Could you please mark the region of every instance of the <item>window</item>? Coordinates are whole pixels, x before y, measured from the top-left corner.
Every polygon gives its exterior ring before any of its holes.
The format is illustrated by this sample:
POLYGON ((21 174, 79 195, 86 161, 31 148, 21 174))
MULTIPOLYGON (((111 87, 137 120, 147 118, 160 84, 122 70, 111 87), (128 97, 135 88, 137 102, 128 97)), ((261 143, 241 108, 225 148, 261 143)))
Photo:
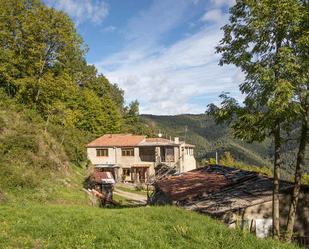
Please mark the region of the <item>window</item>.
POLYGON ((104 149, 97 149, 96 151, 97 157, 108 157, 108 149, 106 148, 104 149))
POLYGON ((122 156, 134 156, 134 148, 123 148, 122 151, 122 156))
POLYGON ((128 176, 130 176, 131 172, 131 169, 129 168, 123 168, 123 175, 128 176))
POLYGON ((167 148, 165 149, 166 153, 166 158, 165 158, 166 160, 164 161, 169 162, 174 162, 174 149, 173 147, 171 148, 167 148))
POLYGON ((186 153, 187 155, 191 155, 191 157, 194 153, 193 149, 191 148, 186 148, 186 153))

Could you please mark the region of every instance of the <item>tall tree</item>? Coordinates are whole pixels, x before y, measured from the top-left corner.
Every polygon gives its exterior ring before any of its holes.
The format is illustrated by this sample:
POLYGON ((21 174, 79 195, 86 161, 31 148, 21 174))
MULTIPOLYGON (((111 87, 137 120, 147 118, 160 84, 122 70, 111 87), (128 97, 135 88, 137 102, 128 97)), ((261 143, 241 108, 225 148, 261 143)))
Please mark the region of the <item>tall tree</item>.
POLYGON ((98 75, 96 68, 87 64, 84 55, 87 50, 81 38, 77 33, 73 22, 66 14, 47 7, 40 0, 0 0, 0 87, 5 89, 9 96, 16 99, 28 107, 36 110, 46 119, 46 123, 53 122, 65 125, 67 129, 70 126, 85 130, 97 135, 107 132, 119 132, 121 124, 121 115, 123 111, 123 94, 117 86, 112 84, 102 75, 98 75))
POLYGON ((296 88, 296 92, 294 101, 300 106, 299 117, 296 119, 299 120, 301 125, 299 141, 299 146, 296 161, 294 183, 287 223, 285 238, 287 241, 291 241, 296 215, 297 206, 299 197, 302 177, 303 172, 303 168, 305 165, 305 154, 308 141, 309 125, 308 119, 309 115, 309 59, 309 17, 308 13, 309 7, 309 1, 307 0, 302 1, 302 7, 300 10, 300 14, 301 20, 298 29, 294 29, 293 36, 294 39, 292 48, 294 53, 297 57, 298 67, 294 75, 289 76, 295 81, 296 88))
POLYGON ((298 28, 300 17, 300 9, 301 1, 295 0, 263 0, 259 1, 249 0, 239 0, 230 10, 230 22, 223 27, 224 37, 217 48, 217 52, 222 53, 220 64, 233 64, 240 68, 245 75, 245 80, 240 86, 240 90, 245 96, 244 105, 240 107, 230 98, 224 95, 223 107, 217 112, 221 119, 229 119, 233 124, 235 136, 250 141, 262 141, 267 135, 272 135, 274 139, 274 177, 273 200, 273 237, 278 240, 280 236, 279 193, 280 169, 282 132, 297 113, 298 107, 293 101, 295 88, 295 83, 289 76, 294 74, 297 67, 297 63, 292 49, 293 39, 292 35, 294 30, 298 28))
POLYGON ((84 54, 81 37, 77 34, 73 23, 68 16, 53 9, 48 8, 37 0, 12 0, 8 1, 0 0, 1 7, 0 14, 1 19, 0 26, 1 31, 0 38, 0 43, 1 51, 0 58, 1 62, 0 75, 0 86, 4 87, 11 96, 16 96, 22 102, 26 102, 37 103, 40 97, 42 80, 47 72, 57 75, 66 73, 70 75, 70 71, 80 62, 84 54))

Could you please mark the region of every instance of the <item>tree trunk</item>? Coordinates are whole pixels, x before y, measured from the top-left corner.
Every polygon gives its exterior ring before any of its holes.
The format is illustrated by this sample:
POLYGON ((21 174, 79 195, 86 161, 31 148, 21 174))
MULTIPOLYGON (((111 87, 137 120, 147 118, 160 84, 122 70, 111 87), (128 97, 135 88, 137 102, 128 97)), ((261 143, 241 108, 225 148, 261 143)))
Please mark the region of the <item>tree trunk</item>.
POLYGON ((279 241, 280 237, 280 210, 279 206, 280 202, 279 200, 280 192, 280 187, 279 183, 280 179, 280 161, 281 143, 280 128, 280 124, 276 124, 276 126, 274 132, 275 153, 274 156, 274 167, 273 188, 273 238, 279 241))
POLYGON ((287 223, 285 238, 286 241, 291 241, 293 233, 293 231, 295 220, 298 201, 299 197, 301 182, 303 165, 305 164, 305 151, 307 142, 308 132, 308 121, 304 119, 301 130, 301 134, 298 153, 297 156, 296 166, 295 170, 294 183, 293 193, 292 193, 290 206, 287 223))

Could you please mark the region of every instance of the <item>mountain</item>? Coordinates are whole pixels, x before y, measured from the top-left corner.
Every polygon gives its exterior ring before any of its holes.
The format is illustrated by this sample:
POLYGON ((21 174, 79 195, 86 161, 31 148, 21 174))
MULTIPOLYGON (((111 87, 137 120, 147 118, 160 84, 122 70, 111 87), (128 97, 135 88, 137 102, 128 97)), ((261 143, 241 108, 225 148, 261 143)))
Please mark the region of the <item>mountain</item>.
POLYGON ((262 143, 254 143, 250 144, 238 139, 234 139, 231 130, 225 125, 217 125, 212 118, 204 114, 195 115, 191 114, 185 114, 183 115, 167 116, 145 115, 141 115, 141 119, 146 123, 153 132, 157 134, 159 131, 168 138, 177 136, 181 139, 196 146, 196 150, 195 151, 197 160, 200 162, 205 159, 215 158, 215 152, 218 152, 219 157, 223 155, 224 152, 230 152, 235 159, 242 162, 258 166, 271 166, 271 140, 269 139, 262 143))
MULTIPOLYGON (((216 124, 212 117, 204 114, 162 115, 147 115, 145 114, 140 116, 142 121, 152 135, 158 134, 159 130, 163 135, 168 138, 177 136, 181 139, 196 146, 195 155, 199 165, 203 165, 205 160, 214 159, 217 150, 219 159, 223 157, 225 152, 229 152, 236 161, 251 166, 266 167, 272 170, 272 165, 273 145, 271 136, 261 143, 250 143, 234 138, 232 131, 227 125, 220 125, 216 124)), ((282 146, 281 165, 282 173, 282 178, 289 179, 294 175, 294 170, 298 146, 299 130, 299 126, 296 125, 290 133, 295 139, 285 141, 282 146)), ((306 158, 307 165, 304 169, 305 173, 309 173, 309 158, 306 158)), ((309 155, 309 149, 308 147, 305 154, 309 155)))

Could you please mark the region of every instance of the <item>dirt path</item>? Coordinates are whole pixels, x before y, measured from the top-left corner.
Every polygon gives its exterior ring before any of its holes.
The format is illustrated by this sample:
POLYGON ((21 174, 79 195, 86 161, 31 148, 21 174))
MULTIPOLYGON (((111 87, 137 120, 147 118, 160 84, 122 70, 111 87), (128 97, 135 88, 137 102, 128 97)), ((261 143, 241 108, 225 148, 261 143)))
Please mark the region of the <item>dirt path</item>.
POLYGON ((135 204, 144 205, 147 203, 147 197, 139 194, 135 194, 130 192, 128 192, 115 188, 114 190, 114 194, 118 195, 124 198, 125 198, 131 202, 135 204))

